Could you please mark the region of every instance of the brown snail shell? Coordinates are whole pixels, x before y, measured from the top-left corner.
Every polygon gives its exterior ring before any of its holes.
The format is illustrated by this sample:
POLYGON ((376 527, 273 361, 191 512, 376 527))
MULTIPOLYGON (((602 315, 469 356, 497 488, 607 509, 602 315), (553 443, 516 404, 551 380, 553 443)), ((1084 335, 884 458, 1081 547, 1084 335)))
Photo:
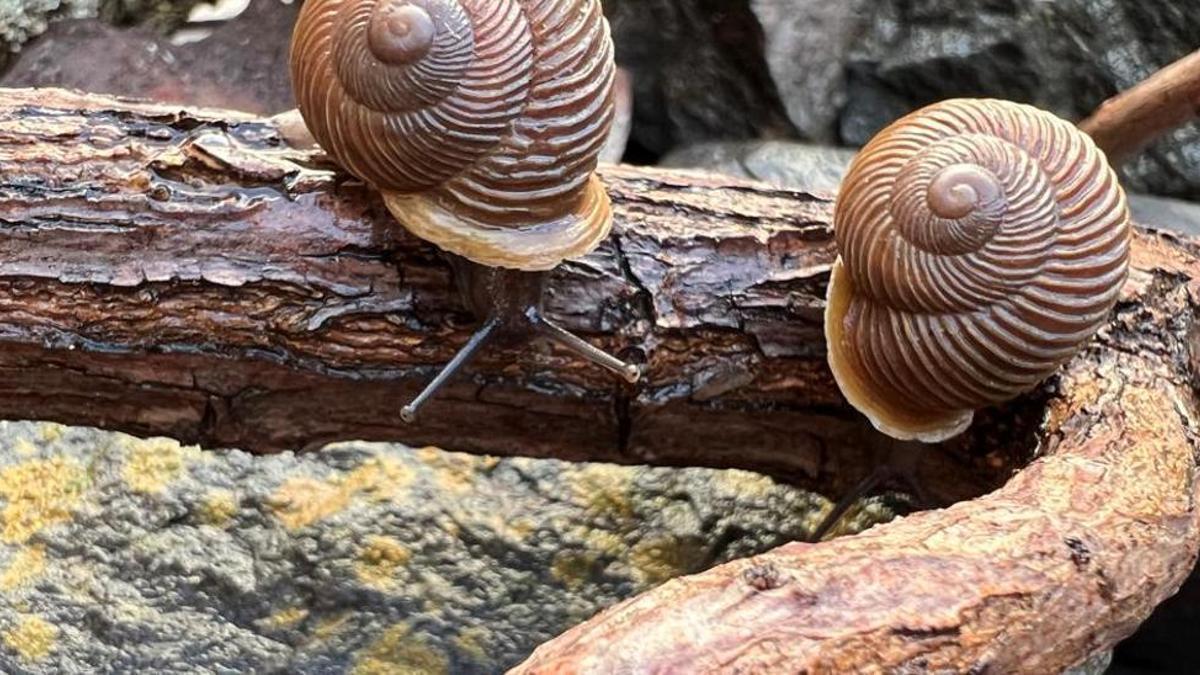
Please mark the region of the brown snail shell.
POLYGON ((613 118, 614 51, 599 0, 306 0, 292 37, 291 70, 298 106, 315 139, 344 169, 382 190, 389 209, 407 229, 443 249, 487 266, 535 271, 553 268, 562 260, 587 254, 605 238, 611 227, 611 204, 594 171, 613 118))
POLYGON ((968 426, 976 409, 1010 399, 1033 388, 1078 351, 1106 320, 1127 274, 1131 231, 1125 195, 1101 150, 1070 123, 1030 106, 1001 101, 960 99, 942 102, 908 115, 877 135, 855 158, 843 183, 835 210, 835 233, 839 250, 828 292, 826 331, 831 368, 846 398, 880 430, 897 438, 935 442, 958 434, 968 426))

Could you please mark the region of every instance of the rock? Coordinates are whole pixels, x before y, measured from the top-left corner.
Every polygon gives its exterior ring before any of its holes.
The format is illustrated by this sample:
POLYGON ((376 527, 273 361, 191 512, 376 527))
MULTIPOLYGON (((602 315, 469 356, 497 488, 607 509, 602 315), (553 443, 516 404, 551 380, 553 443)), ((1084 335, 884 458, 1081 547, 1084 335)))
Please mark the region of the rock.
POLYGON ((700 144, 674 151, 662 159, 662 165, 677 168, 693 168, 763 181, 785 188, 834 192, 855 154, 855 150, 783 141, 749 141, 745 142, 717 142, 700 144))
MULTIPOLYGON (((545 460, 486 458, 382 444, 344 443, 305 455, 252 456, 238 451, 206 452, 163 439, 139 440, 119 434, 37 423, 0 423, 0 673, 114 672, 493 673, 522 660, 538 644, 605 607, 671 578, 807 537, 829 504, 821 498, 748 472, 574 464, 545 460)), ((858 529, 889 516, 876 508, 856 523, 858 529)))
POLYGON ((611 163, 619 163, 625 155, 632 128, 633 104, 633 96, 632 81, 627 71, 618 67, 614 85, 615 111, 615 118, 606 143, 601 152, 600 161, 611 163))
MULTIPOLYGON (((1079 120, 1110 96, 1141 81, 1156 70, 1200 47, 1200 22, 1195 21, 1195 0, 1144 2, 1140 0, 993 0, 967 4, 954 0, 882 0, 871 5, 865 30, 847 58, 847 101, 840 125, 842 142, 860 145, 886 124, 911 110, 940 99, 957 96, 992 96, 1033 103, 1069 119, 1079 120)), ((1200 197, 1200 125, 1192 124, 1161 140, 1123 170, 1126 183, 1135 190, 1179 197, 1200 197)))
POLYGON ((1113 652, 1109 650, 1105 650, 1095 654, 1083 663, 1072 668, 1064 672, 1063 675, 1104 675, 1108 671, 1113 659, 1113 652))
POLYGON ((14 51, 30 39, 45 32, 51 20, 55 18, 96 16, 99 6, 99 0, 32 0, 14 1, 0 2, 0 45, 14 51))
POLYGON ((5 50, 14 51, 32 39, 42 34, 57 20, 100 17, 106 22, 123 25, 146 24, 168 29, 183 22, 191 8, 202 0, 122 0, 118 2, 103 2, 99 0, 6 0, 0 3, 0 54, 5 50))
POLYGON ((775 89, 763 55, 763 33, 746 0, 603 0, 606 13, 611 22, 618 63, 629 71, 633 83, 634 119, 630 150, 634 159, 652 162, 676 146, 711 140, 796 135, 775 89))
POLYGON ((1200 204, 1181 200, 1129 193, 1129 204, 1134 221, 1140 224, 1158 229, 1165 229, 1192 236, 1200 236, 1200 204))
POLYGON ((868 0, 833 0, 798 2, 791 0, 752 0, 751 6, 765 32, 765 57, 774 81, 792 122, 806 139, 826 143, 837 142, 837 121, 846 102, 845 62, 851 48, 864 29, 868 0))
POLYGON ((27 48, 3 79, 4 87, 56 86, 184 104, 228 108, 269 115, 293 107, 288 62, 291 28, 300 4, 286 5, 275 0, 255 0, 236 18, 221 24, 200 41, 177 45, 149 27, 119 28, 91 20, 57 22, 41 40, 27 48))

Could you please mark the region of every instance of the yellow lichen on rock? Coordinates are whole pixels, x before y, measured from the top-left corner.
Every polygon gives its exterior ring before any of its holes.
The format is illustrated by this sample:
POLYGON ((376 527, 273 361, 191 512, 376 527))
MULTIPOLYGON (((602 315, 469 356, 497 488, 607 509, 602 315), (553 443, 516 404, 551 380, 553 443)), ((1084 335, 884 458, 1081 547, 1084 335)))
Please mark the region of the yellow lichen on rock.
POLYGON ((38 449, 29 439, 21 437, 17 439, 13 445, 13 451, 17 456, 25 458, 32 457, 38 453, 38 449))
POLYGON ((416 451, 416 457, 433 471, 438 486, 446 491, 461 494, 470 491, 477 477, 482 473, 494 468, 499 461, 495 458, 443 452, 436 448, 428 447, 416 451))
POLYGON ((133 491, 146 494, 162 492, 172 482, 180 478, 189 461, 199 454, 199 449, 193 446, 185 447, 170 439, 158 438, 143 440, 121 437, 121 444, 128 448, 129 456, 123 473, 125 481, 133 491))
POLYGON ((455 646, 460 651, 479 663, 487 663, 491 660, 485 646, 491 637, 490 631, 480 626, 463 629, 453 640, 455 646))
POLYGON ((449 672, 449 664, 446 656, 419 637, 412 636, 409 624, 401 623, 390 628, 361 652, 356 659, 352 675, 442 675, 449 672))
POLYGON ((559 551, 555 556, 551 566, 551 574, 554 579, 568 588, 577 589, 588 579, 593 577, 594 569, 599 557, 594 551, 559 551))
POLYGON ((23 616, 17 620, 13 627, 0 633, 0 638, 7 647, 18 655, 24 662, 31 663, 41 661, 52 651, 57 641, 59 629, 38 616, 23 616))
POLYGON ((386 590, 394 588, 397 584, 397 572, 405 566, 411 558, 411 552, 396 539, 383 536, 370 536, 360 551, 355 566, 356 577, 364 584, 378 590, 386 590))
POLYGON ((214 490, 203 498, 198 505, 197 516, 201 523, 217 527, 224 527, 238 514, 238 502, 236 497, 233 493, 226 490, 214 490))
POLYGON ((723 472, 720 478, 714 483, 719 487, 727 487, 733 492, 732 496, 745 498, 766 496, 776 485, 772 479, 764 475, 742 470, 728 470, 723 472))
POLYGON ((309 615, 309 609, 302 607, 293 607, 281 610, 262 620, 261 624, 265 627, 272 630, 285 630, 294 628, 303 622, 309 615))
POLYGON ((343 612, 323 617, 318 620, 312 631, 313 637, 319 640, 325 640, 339 633, 349 622, 352 617, 352 613, 348 611, 343 612))
POLYGON ((621 537, 614 533, 602 530, 586 530, 582 535, 585 545, 591 550, 603 555, 611 557, 616 557, 622 554, 625 550, 625 544, 621 537))
POLYGON ((644 586, 656 585, 685 574, 698 571, 701 561, 701 552, 695 547, 672 537, 651 537, 638 542, 629 552, 628 561, 632 569, 634 578, 644 586))
POLYGON ((42 574, 46 567, 46 555, 45 548, 40 545, 35 545, 20 550, 13 556, 9 565, 0 572, 0 593, 14 590, 25 585, 42 574))
POLYGON ((572 475, 571 486, 576 500, 587 509, 589 515, 594 518, 604 518, 619 521, 630 520, 634 514, 630 496, 631 484, 630 473, 623 467, 604 465, 592 465, 579 470, 572 475))
POLYGON ((293 478, 285 482, 273 495, 270 502, 277 518, 289 529, 299 529, 315 523, 343 511, 357 498, 380 501, 393 500, 402 495, 414 480, 414 473, 412 469, 391 458, 372 458, 346 475, 329 480, 320 480, 308 477, 293 478))
POLYGON ((291 478, 281 486, 272 496, 269 502, 277 518, 289 529, 298 529, 312 524, 343 510, 349 503, 350 495, 334 484, 308 477, 291 478))
POLYGON ((0 517, 0 540, 9 543, 24 543, 36 533, 49 526, 69 521, 74 510, 82 499, 88 484, 88 477, 84 467, 73 461, 60 456, 47 459, 24 462, 0 470, 0 499, 4 504, 0 517))
POLYGON ((54 443, 61 439, 66 428, 64 425, 50 422, 45 422, 38 425, 42 441, 46 443, 54 443))

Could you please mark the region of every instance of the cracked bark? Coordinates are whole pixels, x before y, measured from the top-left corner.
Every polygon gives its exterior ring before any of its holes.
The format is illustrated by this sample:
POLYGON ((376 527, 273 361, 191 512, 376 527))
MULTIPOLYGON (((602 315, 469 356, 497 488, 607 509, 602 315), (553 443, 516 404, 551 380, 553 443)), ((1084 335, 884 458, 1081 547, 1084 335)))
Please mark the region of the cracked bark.
MULTIPOLYGON (((471 327, 439 253, 398 229, 371 191, 337 173, 317 154, 289 148, 270 121, 224 111, 190 111, 53 90, 15 91, 0 96, 0 339, 0 416, 63 421, 260 451, 305 447, 349 437, 436 445, 453 450, 587 460, 752 468, 837 493, 898 451, 845 406, 825 366, 821 324, 824 289, 832 256, 831 198, 705 175, 619 167, 602 169, 618 215, 615 237, 591 256, 557 270, 550 290, 549 314, 615 354, 647 364, 647 379, 636 390, 545 345, 517 352, 490 351, 426 411, 419 427, 401 424, 398 410, 466 339, 471 327)), ((1112 323, 1086 351, 1036 392, 998 410, 984 411, 967 435, 921 453, 914 468, 920 483, 939 502, 982 497, 819 546, 795 545, 675 582, 604 614, 539 650, 525 671, 710 670, 845 672, 861 667, 1049 671, 1124 637, 1182 581, 1200 544, 1195 508, 1195 403, 1192 392, 1197 246, 1150 233, 1135 240, 1135 269, 1112 323)))

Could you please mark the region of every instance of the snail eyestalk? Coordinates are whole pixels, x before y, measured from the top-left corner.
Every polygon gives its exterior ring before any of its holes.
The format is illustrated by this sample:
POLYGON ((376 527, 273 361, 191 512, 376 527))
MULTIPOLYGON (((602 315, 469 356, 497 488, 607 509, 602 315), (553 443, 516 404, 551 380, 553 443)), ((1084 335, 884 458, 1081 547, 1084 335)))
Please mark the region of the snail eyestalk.
POLYGON ((548 272, 533 272, 485 266, 449 253, 447 257, 453 267, 455 279, 464 301, 475 315, 483 319, 482 325, 452 359, 412 402, 402 409, 401 416, 407 424, 418 421, 420 409, 489 343, 510 346, 543 337, 567 349, 579 357, 613 372, 632 385, 639 380, 641 372, 638 366, 623 361, 599 349, 545 317, 542 307, 548 272))
POLYGON ((455 375, 474 358, 500 325, 499 321, 495 319, 489 319, 479 328, 453 358, 412 402, 402 408, 401 417, 404 422, 411 424, 417 422, 420 409, 455 375))

